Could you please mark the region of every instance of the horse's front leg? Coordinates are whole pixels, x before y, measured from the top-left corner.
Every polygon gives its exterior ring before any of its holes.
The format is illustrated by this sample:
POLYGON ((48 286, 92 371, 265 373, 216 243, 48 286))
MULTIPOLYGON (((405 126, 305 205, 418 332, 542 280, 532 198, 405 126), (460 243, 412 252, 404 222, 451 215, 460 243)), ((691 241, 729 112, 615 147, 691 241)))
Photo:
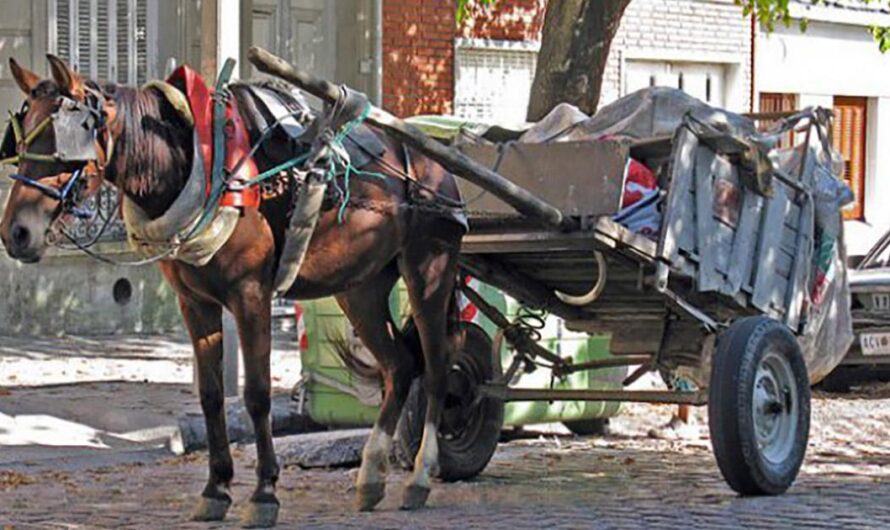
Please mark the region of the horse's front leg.
POLYGON ((228 442, 225 417, 222 366, 222 342, 221 309, 220 305, 195 303, 180 297, 180 307, 193 344, 196 362, 201 406, 205 418, 209 449, 209 478, 192 516, 193 521, 216 521, 223 520, 232 501, 229 492, 230 483, 233 477, 233 464, 228 442))
POLYGON ((274 450, 270 415, 271 403, 271 376, 270 372, 271 338, 271 292, 257 281, 250 281, 235 291, 229 301, 229 306, 236 318, 242 347, 245 373, 244 390, 245 405, 254 427, 256 439, 258 483, 242 515, 242 525, 246 528, 262 528, 275 526, 279 509, 279 502, 275 493, 279 470, 274 450))

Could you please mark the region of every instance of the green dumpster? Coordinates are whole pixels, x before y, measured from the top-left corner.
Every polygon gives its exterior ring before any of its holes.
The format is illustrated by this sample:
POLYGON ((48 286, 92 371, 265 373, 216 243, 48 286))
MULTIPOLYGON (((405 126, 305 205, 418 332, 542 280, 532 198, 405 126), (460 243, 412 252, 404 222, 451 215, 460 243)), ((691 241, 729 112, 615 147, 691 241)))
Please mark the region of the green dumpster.
MULTIPOLYGON (((305 335, 302 340, 301 353, 305 395, 304 406, 314 421, 330 426, 361 426, 374 424, 381 398, 379 385, 376 381, 356 375, 347 369, 338 350, 349 349, 351 354, 370 361, 371 357, 355 336, 349 323, 332 298, 302 303, 302 325, 305 335)), ((621 404, 617 402, 588 402, 559 401, 555 402, 511 402, 506 405, 504 424, 514 426, 558 422, 573 422, 612 417, 619 413, 621 404)), ((567 330, 560 319, 552 316, 546 318, 540 331, 542 345, 564 357, 570 357, 577 363, 609 357, 609 336, 578 333, 567 330)), ((551 379, 550 370, 542 369, 523 374, 512 384, 524 388, 619 389, 627 369, 620 367, 572 374, 563 381, 551 379)), ((490 286, 477 282, 475 286, 485 299, 513 320, 519 315, 521 305, 490 286)), ((408 314, 407 297, 402 287, 396 287, 391 295, 390 307, 397 321, 408 314)), ((481 314, 473 315, 472 309, 461 313, 482 327, 491 338, 497 330, 495 325, 481 314)), ((505 368, 511 363, 512 353, 505 346, 501 352, 502 364, 505 368)))

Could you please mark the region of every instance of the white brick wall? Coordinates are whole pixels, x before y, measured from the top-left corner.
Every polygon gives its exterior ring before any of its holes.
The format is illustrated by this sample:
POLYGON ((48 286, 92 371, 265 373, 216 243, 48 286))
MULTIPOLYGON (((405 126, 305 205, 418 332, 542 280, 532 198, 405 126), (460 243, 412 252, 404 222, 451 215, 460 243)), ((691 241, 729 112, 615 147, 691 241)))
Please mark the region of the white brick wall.
POLYGON ((640 60, 665 62, 723 64, 727 73, 727 106, 737 111, 750 111, 751 19, 742 17, 741 9, 730 0, 633 0, 628 7, 613 43, 604 79, 601 105, 607 104, 628 92, 623 85, 627 61, 640 60))

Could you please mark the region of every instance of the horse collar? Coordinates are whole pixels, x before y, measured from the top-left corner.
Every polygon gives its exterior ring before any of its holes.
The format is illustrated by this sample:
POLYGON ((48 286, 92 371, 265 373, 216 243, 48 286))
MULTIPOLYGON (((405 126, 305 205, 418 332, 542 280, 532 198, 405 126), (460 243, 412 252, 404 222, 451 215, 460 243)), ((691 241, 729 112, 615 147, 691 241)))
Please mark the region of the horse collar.
POLYGON ((243 185, 249 180, 257 176, 259 172, 255 163, 248 155, 251 149, 250 138, 236 105, 226 92, 212 93, 199 74, 187 66, 180 66, 166 81, 181 90, 186 98, 193 116, 195 132, 199 141, 199 147, 195 153, 202 157, 207 185, 208 198, 218 188, 222 186, 226 188, 219 202, 219 206, 232 206, 240 208, 259 208, 262 193, 257 187, 243 185), (214 147, 215 139, 214 106, 218 98, 225 99, 225 124, 221 127, 216 127, 224 137, 222 153, 218 153, 214 147), (213 175, 214 156, 223 156, 222 175, 213 175))

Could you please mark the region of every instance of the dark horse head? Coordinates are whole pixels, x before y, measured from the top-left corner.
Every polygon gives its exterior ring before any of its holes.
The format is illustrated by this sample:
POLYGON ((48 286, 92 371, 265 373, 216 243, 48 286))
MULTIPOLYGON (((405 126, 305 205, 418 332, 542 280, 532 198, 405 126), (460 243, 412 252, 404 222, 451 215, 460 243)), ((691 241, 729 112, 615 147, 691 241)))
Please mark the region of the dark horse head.
POLYGON ((44 79, 9 59, 13 78, 27 97, 20 111, 12 117, 3 140, 2 162, 15 165, 14 181, 0 224, 0 237, 10 257, 29 263, 39 261, 68 218, 88 215, 80 206, 98 191, 103 181, 113 183, 139 203, 146 201, 148 192, 152 194, 150 211, 163 211, 174 198, 191 163, 191 129, 163 97, 154 91, 108 85, 103 87, 82 78, 57 57, 48 55, 52 79, 44 79))

